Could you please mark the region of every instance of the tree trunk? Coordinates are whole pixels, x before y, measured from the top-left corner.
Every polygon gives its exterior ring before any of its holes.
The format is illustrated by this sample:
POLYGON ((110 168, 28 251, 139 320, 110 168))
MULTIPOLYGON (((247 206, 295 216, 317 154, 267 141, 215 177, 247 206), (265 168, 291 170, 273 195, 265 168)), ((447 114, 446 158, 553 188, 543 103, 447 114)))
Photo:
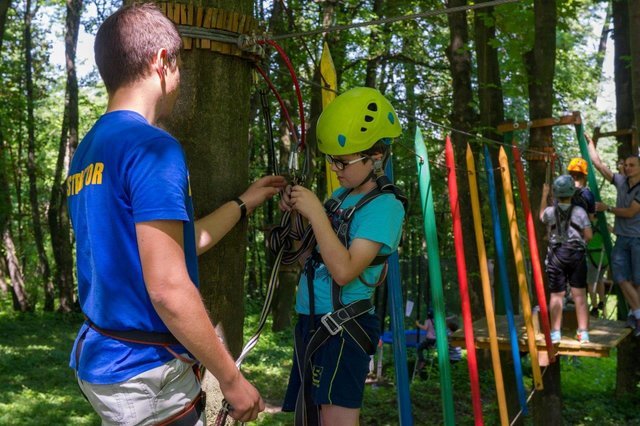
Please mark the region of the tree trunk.
MULTIPOLYGON (((534 11, 535 33, 533 50, 526 53, 524 59, 527 70, 529 98, 529 112, 531 120, 552 117, 554 96, 553 91, 553 81, 555 73, 557 9, 555 0, 534 0, 534 11)), ((533 399, 533 414, 534 424, 541 425, 562 425, 562 404, 560 380, 560 368, 559 361, 548 366, 546 373, 543 377, 544 391, 535 393, 533 399)), ((530 179, 530 198, 535 201, 540 199, 542 186, 546 178, 546 161, 529 161, 530 179)), ((551 127, 531 128, 530 135, 530 148, 540 151, 553 146, 551 127)), ((537 236, 541 259, 547 246, 543 240, 543 233, 538 231, 537 236)))
POLYGON ((66 9, 65 53, 67 76, 64 112, 56 166, 51 190, 48 217, 51 239, 56 266, 54 273, 54 281, 57 285, 59 296, 59 311, 64 312, 69 312, 73 309, 74 299, 74 288, 72 242, 69 217, 66 207, 66 194, 63 176, 63 170, 67 169, 69 159, 78 143, 78 84, 75 64, 77 43, 82 5, 82 0, 67 0, 66 9))
POLYGON ((0 53, 2 50, 2 44, 4 37, 4 31, 7 17, 7 13, 11 3, 11 0, 0 0, 0 53))
MULTIPOLYGON (((450 121, 453 128, 470 134, 475 124, 476 115, 473 109, 473 94, 471 86, 471 75, 472 69, 467 20, 467 12, 459 12, 447 15, 450 31, 450 43, 447 50, 452 80, 453 103, 450 121)), ((473 319, 484 316, 482 297, 480 291, 478 256, 475 241, 473 219, 472 215, 461 215, 468 280, 469 280, 469 295, 473 319)), ((468 179, 466 173, 461 172, 466 169, 466 147, 468 140, 468 136, 459 132, 452 132, 451 139, 454 147, 456 164, 459 196, 459 202, 462 207, 471 205, 468 179)), ((467 0, 450 0, 447 7, 457 7, 467 5, 467 0)))
MULTIPOLYGON (((7 171, 7 165, 5 155, 4 137, 2 130, 2 124, 0 120, 0 234, 4 234, 4 230, 8 225, 11 212, 11 204, 7 171)), ((4 32, 7 16, 8 9, 10 5, 10 0, 0 0, 0 58, 2 51, 2 44, 4 37, 4 32)), ((4 280, 4 276, 8 274, 8 269, 5 261, 0 264, 0 280, 4 280)), ((6 292, 5 285, 3 292, 6 292)))
POLYGON ((616 396, 621 398, 630 395, 637 394, 640 381, 640 369, 637 368, 637 359, 640 352, 640 339, 634 338, 631 334, 621 341, 617 349, 617 361, 618 361, 616 373, 616 387, 615 392, 616 396))
POLYGON ((23 274, 21 270, 19 261, 17 257, 14 243, 8 228, 6 228, 3 234, 4 255, 11 283, 11 287, 13 306, 14 310, 22 312, 32 311, 33 307, 27 296, 25 289, 23 274))
MULTIPOLYGON (((616 124, 617 130, 622 130, 629 129, 633 126, 634 120, 632 90, 631 68, 629 59, 631 54, 630 40, 629 15, 629 9, 628 0, 617 0, 612 2, 614 53, 614 74, 616 97, 616 124)), ((625 158, 632 154, 632 139, 631 135, 617 136, 618 146, 618 158, 625 158)), ((624 320, 625 313, 619 313, 624 320)))
MULTIPOLYGON (((629 15, 628 25, 629 31, 630 58, 632 89, 633 121, 635 129, 640 129, 640 1, 628 1, 629 15)), ((631 146, 631 154, 638 155, 638 146, 631 146)))
MULTIPOLYGON (((249 183, 249 130, 251 78, 251 63, 245 59, 197 48, 183 50, 181 54, 182 62, 180 95, 172 115, 162 125, 184 145, 190 173, 190 182, 196 218, 202 217, 242 193, 249 183)), ((233 356, 239 355, 243 344, 243 326, 245 314, 245 290, 244 279, 246 256, 246 239, 247 221, 243 220, 228 235, 213 248, 199 257, 200 290, 203 300, 218 331, 233 356)), ((199 3, 205 8, 212 7, 251 16, 253 8, 251 0, 204 0, 199 3)), ((216 382, 209 373, 203 385, 208 395, 208 413, 218 405, 222 395, 216 382)))
POLYGON ((32 20, 35 13, 32 9, 31 0, 27 0, 24 21, 25 67, 27 113, 28 148, 27 171, 29 182, 29 196, 34 239, 38 257, 36 270, 38 278, 42 280, 44 291, 44 311, 50 311, 54 310, 54 292, 48 259, 45 250, 38 196, 37 181, 36 146, 35 136, 34 103, 33 73, 32 62, 32 35, 31 30, 32 20))

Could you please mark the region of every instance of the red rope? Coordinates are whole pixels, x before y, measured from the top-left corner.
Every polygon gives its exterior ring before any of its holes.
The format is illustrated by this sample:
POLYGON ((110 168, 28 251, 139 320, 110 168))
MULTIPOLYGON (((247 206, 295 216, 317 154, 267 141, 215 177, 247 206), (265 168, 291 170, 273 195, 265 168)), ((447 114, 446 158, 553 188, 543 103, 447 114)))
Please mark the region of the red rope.
POLYGON ((282 58, 290 73, 295 89, 298 105, 298 110, 300 118, 300 141, 298 146, 300 151, 304 150, 306 143, 306 135, 304 111, 302 96, 298 79, 294 68, 288 56, 279 44, 270 39, 268 40, 258 40, 258 44, 268 44, 275 48, 276 50, 282 58))
POLYGON ((276 97, 279 103, 284 117, 290 132, 292 135, 296 143, 298 143, 297 131, 292 121, 288 110, 281 96, 264 70, 260 66, 256 64, 255 66, 258 71, 261 75, 269 87, 272 92, 276 97))

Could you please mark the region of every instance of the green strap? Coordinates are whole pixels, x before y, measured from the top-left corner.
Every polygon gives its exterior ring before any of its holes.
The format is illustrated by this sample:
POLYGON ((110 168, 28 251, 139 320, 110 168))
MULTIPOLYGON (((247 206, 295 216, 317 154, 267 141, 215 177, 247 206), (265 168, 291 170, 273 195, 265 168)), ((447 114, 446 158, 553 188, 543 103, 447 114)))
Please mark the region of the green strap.
POLYGON ((415 146, 422 208, 424 219, 424 229, 427 248, 430 284, 434 313, 441 391, 444 419, 444 424, 448 426, 455 426, 455 419, 448 345, 447 331, 445 319, 445 310, 440 262, 438 239, 430 172, 427 150, 420 129, 416 127, 415 146))

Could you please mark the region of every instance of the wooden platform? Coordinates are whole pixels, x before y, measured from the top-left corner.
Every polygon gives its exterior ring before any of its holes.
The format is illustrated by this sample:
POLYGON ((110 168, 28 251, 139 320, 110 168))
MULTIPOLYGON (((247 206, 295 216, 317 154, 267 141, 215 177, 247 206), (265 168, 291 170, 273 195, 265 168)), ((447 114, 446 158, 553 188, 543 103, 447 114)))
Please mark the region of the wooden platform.
MULTIPOLYGON (((563 337, 561 342, 556 345, 557 354, 575 356, 606 357, 610 356, 610 351, 614 348, 632 331, 625 326, 624 322, 590 318, 590 343, 581 344, 574 338, 575 328, 562 330, 563 337)), ((486 319, 482 318, 473 323, 474 335, 477 349, 486 349, 490 348, 488 329, 486 319)), ((498 339, 499 350, 510 351, 511 347, 506 316, 496 316, 496 322, 498 339)), ((522 316, 516 316, 515 321, 518 331, 519 349, 523 352, 528 352, 526 332, 522 316)), ((464 335, 462 330, 458 330, 450 338, 450 343, 455 346, 465 347, 464 335)), ((539 351, 547 351, 543 333, 536 333, 536 342, 539 351)))

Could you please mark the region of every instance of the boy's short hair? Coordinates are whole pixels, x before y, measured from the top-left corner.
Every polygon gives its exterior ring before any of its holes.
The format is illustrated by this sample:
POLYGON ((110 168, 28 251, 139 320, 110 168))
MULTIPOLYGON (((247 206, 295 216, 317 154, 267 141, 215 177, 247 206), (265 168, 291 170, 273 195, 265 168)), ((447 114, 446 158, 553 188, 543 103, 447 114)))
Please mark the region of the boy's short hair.
POLYGON ((362 155, 371 156, 377 154, 383 154, 383 166, 386 164, 390 157, 388 154, 390 149, 390 145, 389 141, 385 139, 380 139, 376 143, 366 150, 361 152, 362 155))
POLYGON ((145 77, 148 73, 149 64, 160 48, 167 48, 167 58, 170 66, 176 65, 182 43, 180 36, 175 26, 154 4, 146 3, 140 3, 122 7, 106 19, 100 27, 97 33, 94 45, 95 60, 102 78, 109 93, 113 93, 119 88, 145 77))

